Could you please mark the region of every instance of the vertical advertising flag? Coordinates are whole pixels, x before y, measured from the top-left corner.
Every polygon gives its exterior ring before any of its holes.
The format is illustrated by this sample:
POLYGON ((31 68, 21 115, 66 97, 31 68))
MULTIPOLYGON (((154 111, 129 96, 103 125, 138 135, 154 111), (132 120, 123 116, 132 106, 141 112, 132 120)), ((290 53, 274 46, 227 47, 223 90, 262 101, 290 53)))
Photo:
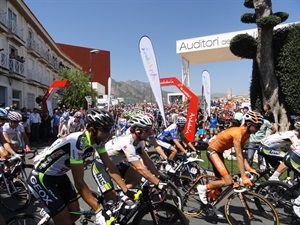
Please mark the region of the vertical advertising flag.
POLYGON ((151 88, 154 95, 160 111, 163 117, 164 123, 166 127, 166 122, 163 103, 161 87, 160 83, 160 79, 154 51, 151 41, 148 36, 144 36, 140 39, 139 44, 139 49, 143 64, 150 83, 151 88))
POLYGON ((108 105, 107 110, 109 111, 111 99, 110 100, 111 96, 111 77, 109 77, 108 80, 108 92, 107 103, 108 105))
POLYGON ((198 112, 198 97, 188 88, 183 84, 175 77, 168 77, 166 78, 162 78, 161 77, 160 82, 162 86, 167 86, 174 85, 186 96, 189 101, 189 104, 186 118, 187 120, 185 127, 183 131, 184 135, 189 142, 193 142, 194 140, 195 135, 196 123, 198 112))
POLYGON ((211 110, 211 90, 210 75, 208 71, 206 70, 205 69, 202 73, 202 78, 204 93, 205 98, 207 105, 206 111, 207 111, 208 116, 210 116, 211 110))

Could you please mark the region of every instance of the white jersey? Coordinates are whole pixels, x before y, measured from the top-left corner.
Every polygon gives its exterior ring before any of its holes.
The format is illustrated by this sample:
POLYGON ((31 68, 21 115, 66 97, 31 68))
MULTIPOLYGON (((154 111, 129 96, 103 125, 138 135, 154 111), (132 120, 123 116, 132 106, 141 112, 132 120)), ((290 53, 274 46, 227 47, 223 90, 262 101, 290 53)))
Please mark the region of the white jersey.
MULTIPOLYGON (((131 133, 130 135, 126 135, 118 137, 109 141, 105 144, 105 148, 112 162, 116 165, 117 165, 121 162, 125 161, 130 162, 136 161, 141 159, 141 152, 145 147, 144 141, 140 141, 137 145, 134 145, 134 141, 131 133)), ((98 156, 97 160, 101 162, 101 161, 98 156)))
POLYGON ((268 136, 262 139, 261 144, 268 148, 273 149, 279 150, 281 151, 285 151, 289 150, 291 145, 293 144, 297 144, 298 142, 298 138, 295 133, 294 131, 288 131, 284 132, 279 132, 268 136))
POLYGON ((24 127, 20 122, 16 128, 12 128, 9 124, 10 123, 5 123, 2 128, 3 130, 2 132, 7 134, 12 146, 12 147, 15 151, 19 150, 23 148, 25 148, 24 139, 23 141, 22 133, 24 133, 25 132, 24 127))
POLYGON ((34 160, 35 162, 35 171, 48 175, 56 176, 60 176, 64 174, 70 170, 70 164, 83 164, 85 159, 86 158, 92 155, 95 150, 100 154, 105 152, 104 143, 100 143, 99 145, 92 145, 89 136, 84 132, 75 132, 63 138, 57 139, 51 146, 47 148, 42 152, 37 155, 34 160))
POLYGON ((75 117, 71 117, 68 121, 68 126, 70 126, 70 133, 72 133, 77 132, 82 130, 80 129, 84 127, 84 121, 85 120, 81 119, 77 122, 75 122, 75 117))

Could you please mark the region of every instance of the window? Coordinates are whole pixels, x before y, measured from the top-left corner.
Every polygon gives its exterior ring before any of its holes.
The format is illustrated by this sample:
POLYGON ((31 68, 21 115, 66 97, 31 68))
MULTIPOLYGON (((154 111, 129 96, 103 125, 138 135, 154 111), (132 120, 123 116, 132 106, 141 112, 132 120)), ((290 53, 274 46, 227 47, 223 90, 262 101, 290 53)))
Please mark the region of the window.
POLYGON ((35 95, 31 93, 27 93, 27 108, 30 109, 36 108, 35 107, 35 95))
POLYGON ((17 15, 10 9, 8 9, 8 21, 9 29, 13 31, 15 31, 17 27, 17 15))
POLYGON ((12 103, 14 108, 16 109, 20 109, 21 107, 21 91, 15 90, 13 90, 12 95, 12 103))
POLYGON ((9 48, 9 57, 12 58, 16 58, 18 55, 18 51, 14 46, 10 45, 9 48))

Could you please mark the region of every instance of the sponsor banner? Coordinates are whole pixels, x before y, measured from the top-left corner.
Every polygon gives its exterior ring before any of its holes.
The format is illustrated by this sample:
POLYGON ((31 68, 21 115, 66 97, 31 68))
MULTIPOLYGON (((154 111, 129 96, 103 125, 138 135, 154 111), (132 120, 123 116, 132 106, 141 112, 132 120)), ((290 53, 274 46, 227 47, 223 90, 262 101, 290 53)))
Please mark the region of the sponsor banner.
POLYGON ((160 79, 154 51, 151 41, 147 36, 143 36, 140 40, 139 45, 139 49, 140 53, 146 73, 148 77, 152 91, 154 95, 160 111, 163 117, 164 123, 166 127, 166 122, 163 103, 161 87, 160 83, 160 79))
POLYGON ((107 100, 108 104, 107 108, 108 112, 110 108, 110 104, 111 92, 111 77, 109 77, 108 80, 108 95, 107 100))
POLYGON ((211 113, 211 90, 210 75, 208 71, 206 70, 205 69, 202 73, 202 77, 203 87, 204 94, 207 105, 206 111, 209 117, 211 113))
POLYGON ((189 105, 186 118, 187 120, 185 127, 183 131, 185 137, 189 142, 193 142, 194 140, 195 133, 196 127, 196 122, 198 111, 198 101, 199 101, 197 96, 179 80, 175 77, 169 77, 167 78, 162 78, 161 77, 160 82, 162 86, 166 86, 175 85, 189 100, 189 105))
POLYGON ((62 88, 64 88, 68 86, 70 82, 69 80, 55 80, 50 86, 45 94, 42 99, 42 109, 44 112, 49 111, 49 115, 53 116, 52 115, 53 113, 52 102, 52 98, 55 93, 56 93, 57 89, 62 88))

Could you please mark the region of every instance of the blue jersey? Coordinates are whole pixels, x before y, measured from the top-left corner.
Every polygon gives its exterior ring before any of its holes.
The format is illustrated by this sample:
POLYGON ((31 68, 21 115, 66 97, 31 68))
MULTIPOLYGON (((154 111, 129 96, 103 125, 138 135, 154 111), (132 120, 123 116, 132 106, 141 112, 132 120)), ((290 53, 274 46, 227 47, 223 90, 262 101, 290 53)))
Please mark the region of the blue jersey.
POLYGON ((176 124, 172 124, 169 126, 164 130, 157 136, 157 140, 161 140, 159 141, 170 143, 170 144, 173 143, 173 140, 176 139, 180 140, 180 136, 178 132, 178 128, 176 124))

